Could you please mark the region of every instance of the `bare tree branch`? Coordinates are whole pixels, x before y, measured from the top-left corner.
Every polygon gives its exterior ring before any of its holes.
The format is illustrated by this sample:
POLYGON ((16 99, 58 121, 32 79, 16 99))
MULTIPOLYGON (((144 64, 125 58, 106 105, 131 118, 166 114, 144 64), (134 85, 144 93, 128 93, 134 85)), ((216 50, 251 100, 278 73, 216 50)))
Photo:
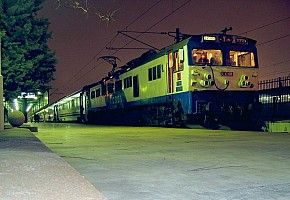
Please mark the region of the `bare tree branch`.
POLYGON ((119 9, 120 11, 120 8, 115 10, 110 13, 103 15, 98 11, 99 12, 95 12, 95 13, 101 20, 106 21, 116 21, 114 17, 114 15, 119 9))
POLYGON ((109 22, 112 21, 116 21, 115 17, 114 17, 116 12, 119 10, 120 10, 120 8, 106 14, 103 13, 99 10, 94 7, 89 7, 89 0, 56 0, 57 5, 56 9, 59 9, 61 6, 69 8, 76 10, 81 10, 81 12, 83 12, 87 14, 93 14, 97 16, 100 20, 109 22), (95 12, 91 11, 93 10, 97 10, 95 12), (90 11, 91 13, 88 12, 90 11))

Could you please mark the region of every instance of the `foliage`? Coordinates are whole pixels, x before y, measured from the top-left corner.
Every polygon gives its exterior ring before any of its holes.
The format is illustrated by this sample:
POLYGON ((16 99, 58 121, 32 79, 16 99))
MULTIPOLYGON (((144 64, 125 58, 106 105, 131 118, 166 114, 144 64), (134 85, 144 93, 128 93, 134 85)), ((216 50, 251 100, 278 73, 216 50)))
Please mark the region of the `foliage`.
POLYGON ((51 38, 51 34, 48 30, 49 23, 47 19, 41 18, 37 16, 37 12, 42 8, 41 5, 45 0, 0 0, 0 30, 6 32, 6 34, 2 39, 2 74, 4 78, 4 95, 7 101, 14 98, 22 92, 35 92, 38 90, 45 90, 48 88, 47 84, 53 79, 53 75, 55 71, 56 60, 54 51, 49 48, 47 42, 51 38))
POLYGON ((14 111, 10 113, 8 119, 8 120, 11 125, 11 126, 15 127, 19 127, 20 126, 24 123, 25 119, 25 117, 23 113, 19 111, 14 111))

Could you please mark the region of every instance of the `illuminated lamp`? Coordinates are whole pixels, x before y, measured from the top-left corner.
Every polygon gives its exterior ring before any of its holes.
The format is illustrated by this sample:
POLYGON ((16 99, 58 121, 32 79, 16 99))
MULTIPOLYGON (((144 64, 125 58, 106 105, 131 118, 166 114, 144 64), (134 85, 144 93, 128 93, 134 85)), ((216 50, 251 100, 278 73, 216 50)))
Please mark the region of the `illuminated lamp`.
POLYGON ((250 78, 246 75, 242 75, 240 79, 241 80, 248 80, 250 78))
POLYGON ((206 87, 210 86, 209 85, 209 81, 201 80, 199 82, 201 86, 206 87))
POLYGON ((244 81, 239 81, 238 86, 242 88, 242 87, 246 87, 246 82, 244 81))
POLYGON ((205 35, 204 37, 203 35, 203 41, 216 41, 216 37, 214 36, 209 36, 205 35))
POLYGON ((210 79, 213 77, 209 74, 205 73, 204 76, 204 78, 209 80, 210 79))
POLYGON ((14 102, 14 106, 15 110, 19 111, 17 110, 19 110, 18 101, 19 100, 15 99, 12 101, 14 102))
POLYGON ((196 70, 191 70, 191 74, 194 76, 200 75, 199 74, 197 70, 196 70))
POLYGON ((193 86, 198 82, 196 80, 192 80, 191 83, 192 87, 193 86))

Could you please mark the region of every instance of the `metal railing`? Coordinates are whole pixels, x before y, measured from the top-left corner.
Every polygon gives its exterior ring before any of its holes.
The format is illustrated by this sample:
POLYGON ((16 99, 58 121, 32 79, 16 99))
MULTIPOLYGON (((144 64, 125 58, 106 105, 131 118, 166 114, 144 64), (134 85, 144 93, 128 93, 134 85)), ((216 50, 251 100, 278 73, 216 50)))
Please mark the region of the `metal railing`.
POLYGON ((265 80, 259 82, 259 100, 262 104, 261 113, 262 118, 266 120, 276 121, 277 120, 289 120, 290 118, 290 76, 286 76, 288 77, 281 77, 273 79, 265 80))

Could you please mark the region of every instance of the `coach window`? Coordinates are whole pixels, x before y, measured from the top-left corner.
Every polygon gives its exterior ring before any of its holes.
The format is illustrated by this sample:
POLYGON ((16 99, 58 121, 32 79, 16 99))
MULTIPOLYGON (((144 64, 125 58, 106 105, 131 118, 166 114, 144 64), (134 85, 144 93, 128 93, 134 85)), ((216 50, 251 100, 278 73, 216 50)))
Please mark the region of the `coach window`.
POLYGON ((80 105, 80 98, 78 96, 75 100, 75 107, 79 107, 80 105))
POLYGON ((125 89, 128 88, 132 87, 132 76, 130 76, 124 79, 124 87, 125 89))
POLYGON ((158 65, 148 69, 148 80, 151 81, 161 78, 161 74, 162 66, 161 64, 159 65, 158 65))
POLYGON ((96 91, 96 97, 102 96, 101 95, 101 91, 102 90, 98 89, 96 91))
POLYGON ((148 80, 151 81, 153 80, 153 68, 149 68, 148 71, 148 80))
POLYGON ((75 106, 75 100, 77 99, 73 99, 71 103, 71 107, 74 108, 75 106))
POLYGON ((157 71, 156 67, 151 68, 153 69, 152 72, 152 76, 153 80, 156 80, 157 78, 157 71))
POLYGON ((95 96, 95 91, 91 91, 91 96, 90 94, 91 98, 92 99, 93 99, 97 96, 95 96))
POLYGON ((157 79, 161 78, 161 75, 162 65, 157 65, 157 79))

